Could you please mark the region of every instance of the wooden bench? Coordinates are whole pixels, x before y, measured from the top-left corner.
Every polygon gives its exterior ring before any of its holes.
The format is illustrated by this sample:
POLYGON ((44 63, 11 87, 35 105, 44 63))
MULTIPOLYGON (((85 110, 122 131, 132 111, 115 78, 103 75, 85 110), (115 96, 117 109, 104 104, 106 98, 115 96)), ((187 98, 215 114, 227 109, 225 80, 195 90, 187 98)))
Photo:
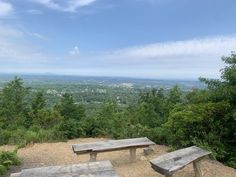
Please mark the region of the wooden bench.
POLYGON ((43 167, 39 168, 27 169, 23 170, 19 173, 17 173, 11 174, 11 177, 91 177, 89 176, 96 177, 118 177, 117 173, 114 170, 112 164, 108 161, 102 161, 100 162, 93 162, 82 164, 75 165, 59 166, 43 167))
POLYGON ((90 153, 90 161, 96 161, 97 155, 98 153, 103 152, 114 151, 119 150, 130 149, 130 160, 133 161, 136 159, 136 150, 137 148, 141 148, 148 147, 152 145, 155 145, 155 143, 145 137, 146 138, 136 138, 130 139, 116 140, 112 140, 101 142, 92 143, 82 144, 72 145, 72 148, 75 154, 76 153, 77 155, 81 154, 90 153))
POLYGON ((174 174, 173 173, 183 168, 187 165, 193 162, 193 165, 196 177, 201 177, 202 175, 200 167, 200 160, 205 157, 212 153, 207 151, 206 151, 198 147, 194 146, 191 147, 175 151, 161 156, 157 158, 150 161, 152 168, 156 171, 166 176, 166 177, 170 177, 174 174))

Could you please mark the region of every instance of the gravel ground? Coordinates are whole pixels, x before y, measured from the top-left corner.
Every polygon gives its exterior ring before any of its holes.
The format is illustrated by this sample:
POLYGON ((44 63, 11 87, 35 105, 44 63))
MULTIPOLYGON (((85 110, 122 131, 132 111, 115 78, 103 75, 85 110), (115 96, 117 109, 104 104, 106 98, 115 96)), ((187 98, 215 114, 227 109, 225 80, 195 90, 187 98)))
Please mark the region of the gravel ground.
MULTIPOLYGON (((18 153, 19 157, 23 159, 23 164, 19 167, 15 167, 11 169, 11 172, 16 172, 22 169, 27 168, 39 167, 43 166, 60 165, 73 164, 87 162, 89 161, 89 154, 81 155, 78 156, 73 153, 71 147, 72 144, 93 142, 105 140, 101 138, 85 138, 79 139, 71 140, 67 142, 51 143, 33 144, 29 145, 25 148, 19 149, 18 153)), ((144 156, 142 148, 137 150, 137 158, 136 162, 130 163, 129 160, 129 151, 126 150, 122 151, 116 151, 98 154, 98 160, 111 160, 114 167, 120 177, 161 177, 163 176, 157 173, 150 167, 149 160, 150 160, 159 156, 166 153, 168 149, 166 146, 156 145, 154 149, 154 153, 148 156, 144 156)), ((236 177, 236 170, 225 166, 218 162, 208 159, 202 161, 201 165, 204 177, 236 177)), ((174 174, 174 177, 194 177, 193 168, 192 164, 179 171, 174 174)), ((1 146, 0 150, 13 150, 15 146, 1 146)))

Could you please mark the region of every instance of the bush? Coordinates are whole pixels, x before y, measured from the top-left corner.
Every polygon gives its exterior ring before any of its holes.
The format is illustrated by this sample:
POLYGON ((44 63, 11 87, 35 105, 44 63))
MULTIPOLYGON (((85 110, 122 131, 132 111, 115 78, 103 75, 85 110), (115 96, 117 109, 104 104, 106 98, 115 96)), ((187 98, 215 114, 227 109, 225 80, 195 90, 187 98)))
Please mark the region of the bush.
POLYGON ((11 132, 7 130, 1 130, 0 128, 0 145, 3 145, 8 143, 11 136, 11 132))
POLYGON ((31 131, 30 130, 26 132, 25 137, 24 137, 26 142, 29 143, 33 143, 40 142, 39 134, 37 132, 31 131))
POLYGON ((173 146, 177 148, 185 147, 193 145, 197 145, 206 149, 210 150, 213 154, 218 160, 222 160, 226 154, 224 142, 224 136, 227 131, 226 127, 226 123, 228 120, 226 116, 229 108, 228 104, 224 102, 220 102, 216 103, 204 103, 195 105, 195 104, 190 105, 185 107, 180 110, 173 110, 170 115, 168 119, 167 123, 165 123, 163 127, 167 129, 169 136, 167 136, 169 143, 173 146))
POLYGON ((28 130, 24 129, 18 129, 10 131, 10 136, 8 142, 8 144, 21 144, 24 140, 25 142, 25 138, 26 132, 28 130))
POLYGON ((20 165, 21 161, 20 160, 17 156, 17 153, 15 152, 11 152, 3 151, 5 152, 0 152, 0 176, 6 173, 6 171, 11 167, 9 166, 16 165, 20 165))
POLYGON ((0 165, 0 176, 1 176, 6 173, 7 169, 4 165, 0 165))
POLYGON ((58 130, 58 128, 54 127, 52 129, 46 130, 34 127, 32 128, 30 128, 30 130, 23 129, 9 130, 2 130, 0 133, 0 145, 9 144, 19 145, 19 147, 23 147, 29 143, 33 143, 50 142, 62 140, 66 139, 65 138, 64 133, 58 130))
POLYGON ((39 138, 39 142, 51 142, 60 141, 64 141, 65 139, 63 132, 59 131, 55 128, 54 128, 50 130, 46 130, 40 129, 38 133, 39 138))
POLYGON ((65 121, 59 126, 59 130, 64 136, 64 137, 69 139, 76 138, 83 136, 84 134, 83 130, 80 124, 80 122, 77 122, 79 121, 72 119, 70 119, 65 121))
POLYGON ((154 128, 150 129, 147 135, 148 138, 155 142, 159 144, 168 144, 168 138, 169 140, 168 136, 170 136, 168 131, 165 128, 161 127, 156 127, 158 128, 154 128))

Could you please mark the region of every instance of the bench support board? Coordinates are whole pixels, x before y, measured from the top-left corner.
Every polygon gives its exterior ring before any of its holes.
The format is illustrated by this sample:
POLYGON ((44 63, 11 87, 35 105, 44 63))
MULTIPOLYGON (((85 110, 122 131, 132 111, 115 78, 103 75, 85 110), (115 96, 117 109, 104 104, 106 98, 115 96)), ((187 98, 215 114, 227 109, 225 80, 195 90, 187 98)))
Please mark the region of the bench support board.
POLYGON ((202 177, 202 172, 200 166, 200 159, 199 161, 195 161, 193 162, 193 166, 195 174, 195 177, 202 177))
POLYGON ((132 161, 132 162, 136 160, 136 148, 131 148, 130 151, 130 161, 132 161))
POLYGON ((165 177, 173 177, 173 175, 171 174, 169 175, 165 175, 165 177))
POLYGON ((90 162, 95 162, 97 158, 97 153, 95 152, 90 152, 90 162))

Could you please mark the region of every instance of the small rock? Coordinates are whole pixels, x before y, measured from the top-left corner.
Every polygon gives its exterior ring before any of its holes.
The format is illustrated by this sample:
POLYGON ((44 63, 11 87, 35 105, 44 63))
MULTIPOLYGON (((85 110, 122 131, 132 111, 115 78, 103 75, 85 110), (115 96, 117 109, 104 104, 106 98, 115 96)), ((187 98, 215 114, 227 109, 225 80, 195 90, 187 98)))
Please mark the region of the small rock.
POLYGON ((140 159, 142 161, 146 161, 148 159, 144 156, 141 156, 140 159))
POLYGON ((152 154, 154 151, 154 149, 150 147, 146 148, 143 150, 145 156, 152 154))

